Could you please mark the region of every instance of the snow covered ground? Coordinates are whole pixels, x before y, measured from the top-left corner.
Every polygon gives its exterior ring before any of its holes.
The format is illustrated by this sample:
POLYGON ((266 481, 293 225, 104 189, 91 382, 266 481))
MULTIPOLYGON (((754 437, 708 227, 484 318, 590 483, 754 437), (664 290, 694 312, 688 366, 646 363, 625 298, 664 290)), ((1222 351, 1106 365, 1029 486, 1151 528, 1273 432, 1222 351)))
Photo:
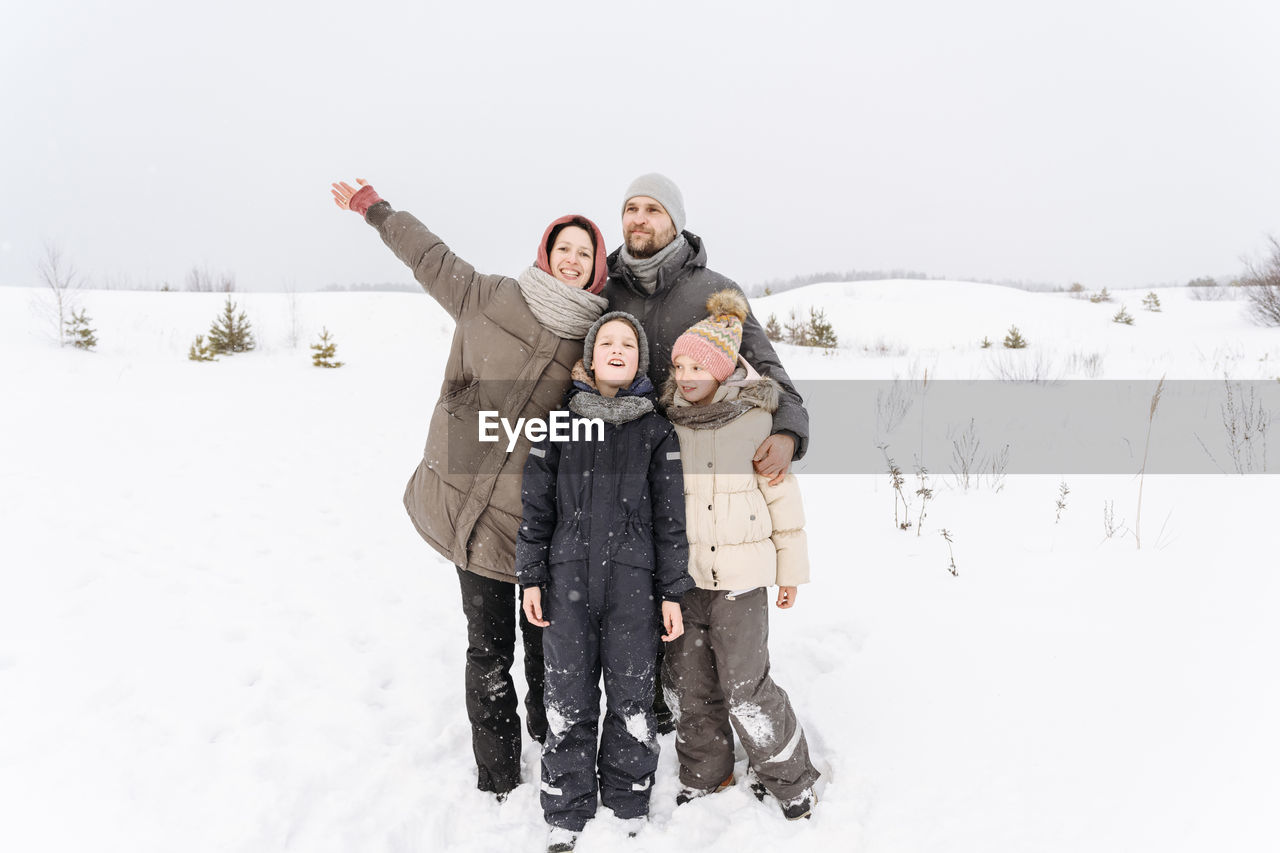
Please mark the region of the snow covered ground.
MULTIPOLYGON (((448 346, 449 318, 424 294, 236 294, 258 332, 260 350, 206 365, 187 361, 186 349, 222 306, 219 294, 89 292, 82 295, 101 342, 93 354, 56 348, 29 306, 37 291, 0 287, 0 850, 17 851, 536 851, 544 838, 535 784, 525 784, 502 806, 476 790, 462 695, 464 626, 453 569, 417 538, 399 502, 420 452, 448 346), (317 370, 306 348, 323 324, 334 333, 345 368, 317 370)), ((1272 669, 1280 642, 1280 584, 1270 540, 1280 482, 1270 476, 1146 477, 1139 551, 1134 538, 1138 480, 1130 473, 1068 479, 1067 505, 1056 524, 1059 477, 1014 477, 966 491, 937 476, 922 529, 896 530, 888 477, 802 475, 814 571, 793 612, 774 611, 771 644, 775 677, 791 694, 825 775, 814 819, 791 825, 741 786, 675 811, 675 749, 665 737, 650 827, 632 841, 605 810, 581 838, 580 850, 675 851, 1108 851, 1275 850, 1280 792, 1280 686, 1272 669), (1102 515, 1111 501, 1118 533, 1107 539, 1102 515)), ((843 340, 834 355, 779 347, 796 378, 993 377, 1007 326, 1017 323, 1052 378, 1273 379, 1280 371, 1280 332, 1250 326, 1237 302, 1194 303, 1184 289, 1161 291, 1162 314, 1141 312, 1139 294, 1124 294, 1135 327, 1109 322, 1117 307, 991 286, 949 282, 865 282, 813 286, 754 301, 760 317, 823 306, 843 340)), ((526 746, 526 780, 537 780, 538 752, 526 746)), ((814 424, 816 442, 840 425, 814 424)))

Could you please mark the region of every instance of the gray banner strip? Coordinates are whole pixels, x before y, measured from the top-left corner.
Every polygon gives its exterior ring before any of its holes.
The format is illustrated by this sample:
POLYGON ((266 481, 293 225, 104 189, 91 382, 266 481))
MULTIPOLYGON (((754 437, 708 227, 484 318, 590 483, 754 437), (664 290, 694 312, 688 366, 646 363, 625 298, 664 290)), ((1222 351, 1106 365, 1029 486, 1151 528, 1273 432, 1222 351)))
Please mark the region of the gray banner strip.
POLYGON ((810 413, 810 450, 795 470, 811 474, 867 474, 887 472, 887 455, 908 474, 921 464, 934 475, 968 476, 1098 474, 1139 473, 1162 474, 1258 474, 1274 472, 1280 463, 1268 449, 1269 426, 1280 413, 1280 381, 1164 381, 1153 411, 1159 380, 1088 380, 1030 383, 989 380, 871 381, 833 380, 796 383, 810 413))
MULTIPOLYGON (((810 451, 792 470, 811 475, 883 474, 890 458, 908 475, 922 465, 934 477, 984 478, 1014 475, 1135 474, 1144 469, 1149 474, 1262 474, 1280 471, 1280 448, 1268 447, 1271 423, 1280 413, 1280 381, 1165 380, 1153 415, 1152 406, 1160 380, 1074 380, 1045 383, 986 380, 811 380, 796 382, 810 416, 810 451)), ((449 434, 449 473, 495 472, 510 443, 522 460, 530 447, 525 436, 511 442, 503 428, 491 427, 502 449, 481 466, 478 452, 479 410, 498 410, 514 385, 509 382, 484 382, 465 387, 448 398, 448 412, 436 411, 436 426, 449 434)), ((561 386, 537 385, 532 396, 547 405, 558 405, 561 386)), ((749 471, 750 459, 742 460, 741 471, 749 471)))

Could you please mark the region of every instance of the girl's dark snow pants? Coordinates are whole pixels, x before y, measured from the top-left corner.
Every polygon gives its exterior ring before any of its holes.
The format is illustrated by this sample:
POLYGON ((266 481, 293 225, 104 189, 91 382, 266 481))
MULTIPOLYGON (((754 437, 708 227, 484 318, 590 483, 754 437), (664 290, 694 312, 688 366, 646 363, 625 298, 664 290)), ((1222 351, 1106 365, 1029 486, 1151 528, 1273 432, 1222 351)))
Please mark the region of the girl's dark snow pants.
POLYGON ((524 668, 528 690, 524 699, 529 733, 536 740, 544 740, 547 726, 543 703, 543 682, 542 629, 529 623, 513 599, 518 599, 518 588, 515 584, 491 579, 457 568, 463 607, 467 622, 468 643, 465 672, 465 696, 478 775, 477 788, 501 794, 514 788, 520 783, 521 732, 514 684, 510 673, 514 660, 517 611, 523 638, 524 668))
POLYGON ((655 664, 659 641, 659 609, 652 570, 609 561, 589 570, 586 560, 551 565, 543 615, 552 624, 543 631, 548 731, 543 754, 541 801, 548 824, 579 832, 597 811, 597 785, 602 803, 622 819, 647 815, 659 748, 655 736, 653 713, 655 664), (607 710, 598 744, 597 735, 602 674, 607 710))

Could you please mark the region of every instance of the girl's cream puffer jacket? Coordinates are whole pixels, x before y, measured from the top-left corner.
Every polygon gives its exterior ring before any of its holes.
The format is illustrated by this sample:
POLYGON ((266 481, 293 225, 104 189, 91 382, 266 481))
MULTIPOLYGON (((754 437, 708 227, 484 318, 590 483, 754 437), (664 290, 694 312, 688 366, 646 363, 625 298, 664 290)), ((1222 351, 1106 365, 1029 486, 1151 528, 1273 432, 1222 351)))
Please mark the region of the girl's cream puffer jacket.
MULTIPOLYGON (((795 476, 789 473, 779 486, 769 486, 769 479, 755 473, 752 461, 757 448, 772 432, 772 414, 778 405, 779 387, 771 378, 761 377, 740 359, 738 370, 717 390, 712 402, 740 400, 754 404, 744 413, 720 426, 699 429, 675 423, 681 450, 686 501, 686 528, 690 546, 689 571, 700 589, 744 590, 768 585, 795 586, 809 581, 809 567, 801 493, 795 476)), ((691 406, 679 393, 673 378, 664 385, 661 401, 667 411, 691 406)))

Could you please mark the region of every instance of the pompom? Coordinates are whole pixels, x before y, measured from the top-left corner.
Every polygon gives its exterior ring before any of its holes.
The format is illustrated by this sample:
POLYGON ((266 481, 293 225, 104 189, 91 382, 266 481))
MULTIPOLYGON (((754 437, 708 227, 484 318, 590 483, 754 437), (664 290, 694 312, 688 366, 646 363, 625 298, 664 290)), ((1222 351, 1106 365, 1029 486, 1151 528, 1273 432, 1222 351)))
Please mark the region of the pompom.
POLYGON ((746 299, 742 293, 735 289, 728 288, 712 294, 708 299, 706 305, 709 315, 714 318, 726 316, 733 316, 744 323, 749 313, 749 307, 746 299))

